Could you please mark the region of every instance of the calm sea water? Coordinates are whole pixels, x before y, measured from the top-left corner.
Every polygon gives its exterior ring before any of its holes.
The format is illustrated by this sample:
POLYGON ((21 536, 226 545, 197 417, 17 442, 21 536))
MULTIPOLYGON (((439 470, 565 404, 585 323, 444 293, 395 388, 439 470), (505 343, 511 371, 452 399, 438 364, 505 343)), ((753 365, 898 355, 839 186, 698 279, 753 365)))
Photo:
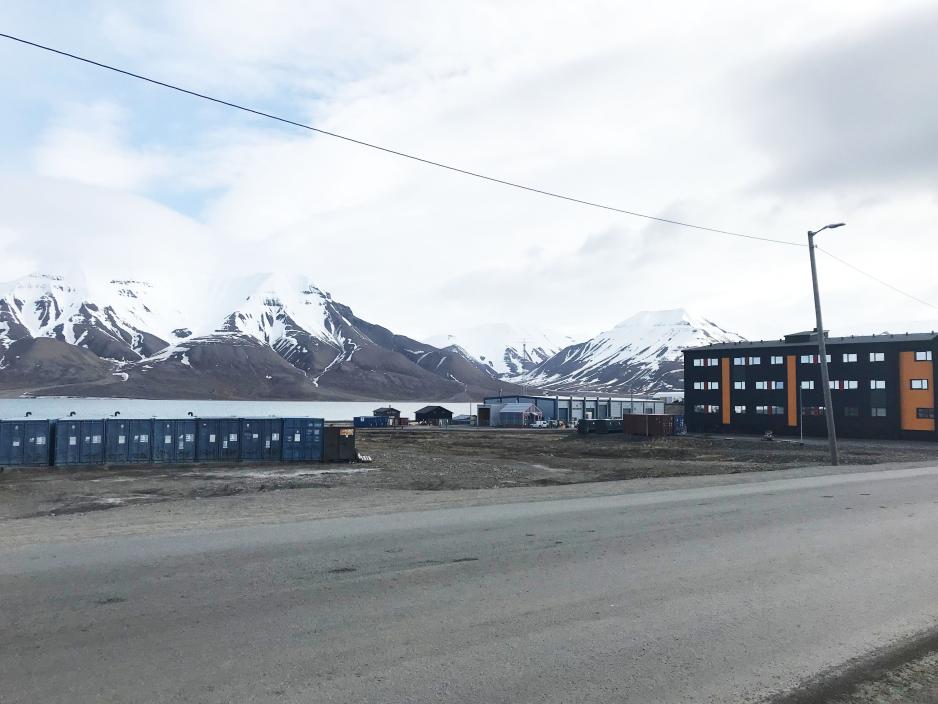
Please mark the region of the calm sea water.
MULTIPOLYGON (((0 399, 0 419, 23 418, 27 412, 31 412, 31 417, 39 419, 68 417, 72 411, 79 418, 100 418, 110 416, 117 412, 124 418, 164 417, 169 418, 185 417, 190 411, 194 416, 211 417, 235 416, 240 417, 273 416, 288 417, 315 417, 330 420, 349 420, 356 416, 372 414, 373 410, 388 404, 374 401, 350 402, 242 401, 111 399, 84 399, 48 397, 31 399, 0 399)), ((428 401, 424 402, 401 402, 391 401, 390 405, 401 411, 401 415, 413 419, 416 410, 426 405, 440 405, 452 411, 455 415, 476 413, 477 403, 428 401)))

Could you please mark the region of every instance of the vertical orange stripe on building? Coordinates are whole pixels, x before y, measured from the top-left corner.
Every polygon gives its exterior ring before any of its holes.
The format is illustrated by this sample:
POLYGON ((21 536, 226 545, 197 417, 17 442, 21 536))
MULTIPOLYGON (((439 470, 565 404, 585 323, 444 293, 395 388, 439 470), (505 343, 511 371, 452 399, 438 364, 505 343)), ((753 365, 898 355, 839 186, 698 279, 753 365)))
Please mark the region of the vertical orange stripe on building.
POLYGON ((793 355, 788 355, 786 359, 787 371, 786 385, 787 393, 787 425, 795 428, 798 424, 797 390, 796 357, 793 355))
POLYGON ((724 356, 721 360, 721 390, 722 394, 721 401, 722 422, 725 426, 730 424, 730 366, 730 359, 724 356))
POLYGON ((934 377, 932 361, 915 361, 913 351, 901 351, 899 355, 899 376, 900 426, 902 430, 929 431, 935 431, 935 420, 931 418, 917 418, 917 408, 934 408, 934 377), (911 383, 913 379, 921 379, 927 382, 928 389, 911 389, 911 383))

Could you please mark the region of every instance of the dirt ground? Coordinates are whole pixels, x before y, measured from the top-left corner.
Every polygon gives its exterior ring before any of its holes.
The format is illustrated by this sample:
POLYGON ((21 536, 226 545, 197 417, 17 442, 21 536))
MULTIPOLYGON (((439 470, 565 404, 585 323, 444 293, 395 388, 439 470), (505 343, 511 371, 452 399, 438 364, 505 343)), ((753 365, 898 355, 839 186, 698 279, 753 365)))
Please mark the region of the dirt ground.
MULTIPOLYGON (((550 486, 629 479, 740 473, 826 464, 827 444, 813 439, 803 445, 782 439, 766 443, 757 438, 733 436, 686 436, 652 440, 630 439, 615 434, 582 436, 570 430, 439 429, 417 428, 390 430, 359 430, 357 441, 359 453, 373 457, 371 463, 290 465, 194 465, 171 467, 155 466, 85 469, 33 469, 0 472, 0 520, 80 513, 131 505, 306 488, 331 489, 432 491, 436 490, 550 486)), ((932 444, 852 440, 841 443, 843 465, 938 460, 938 448, 932 444)))

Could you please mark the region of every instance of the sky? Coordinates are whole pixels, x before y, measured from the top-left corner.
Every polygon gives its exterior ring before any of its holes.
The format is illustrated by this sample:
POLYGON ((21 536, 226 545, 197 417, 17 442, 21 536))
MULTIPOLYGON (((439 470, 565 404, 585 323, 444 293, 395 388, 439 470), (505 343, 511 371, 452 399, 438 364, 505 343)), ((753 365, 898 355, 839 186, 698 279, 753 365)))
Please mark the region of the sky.
MULTIPOLYGON (((807 230, 841 220, 848 226, 819 235, 821 247, 907 292, 938 306, 938 5, 916 0, 654 2, 432 1, 86 2, 10 0, 0 5, 0 31, 351 137, 530 186, 641 213, 804 244, 807 230)), ((303 273, 366 319, 418 339, 493 321, 544 326, 584 340, 641 310, 685 307, 753 340, 814 327, 808 249, 712 234, 558 200, 457 174, 244 113, 0 39, 0 281, 38 271, 99 278, 135 278, 157 282, 183 305, 211 281, 264 272, 303 273)), ((818 261, 826 326, 834 334, 938 329, 938 310, 908 299, 821 254, 818 261)))

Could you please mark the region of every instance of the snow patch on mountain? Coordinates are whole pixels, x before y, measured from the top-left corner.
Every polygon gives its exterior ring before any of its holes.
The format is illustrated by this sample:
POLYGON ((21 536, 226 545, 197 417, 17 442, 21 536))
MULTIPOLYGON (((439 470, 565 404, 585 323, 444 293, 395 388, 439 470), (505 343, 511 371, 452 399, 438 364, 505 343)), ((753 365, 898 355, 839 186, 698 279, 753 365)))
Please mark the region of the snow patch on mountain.
POLYGON ((706 318, 680 308, 660 311, 641 311, 588 341, 565 348, 526 375, 528 384, 551 390, 573 389, 612 392, 631 390, 666 390, 683 388, 683 370, 682 353, 685 348, 720 342, 743 341, 741 336, 722 328, 706 318))

